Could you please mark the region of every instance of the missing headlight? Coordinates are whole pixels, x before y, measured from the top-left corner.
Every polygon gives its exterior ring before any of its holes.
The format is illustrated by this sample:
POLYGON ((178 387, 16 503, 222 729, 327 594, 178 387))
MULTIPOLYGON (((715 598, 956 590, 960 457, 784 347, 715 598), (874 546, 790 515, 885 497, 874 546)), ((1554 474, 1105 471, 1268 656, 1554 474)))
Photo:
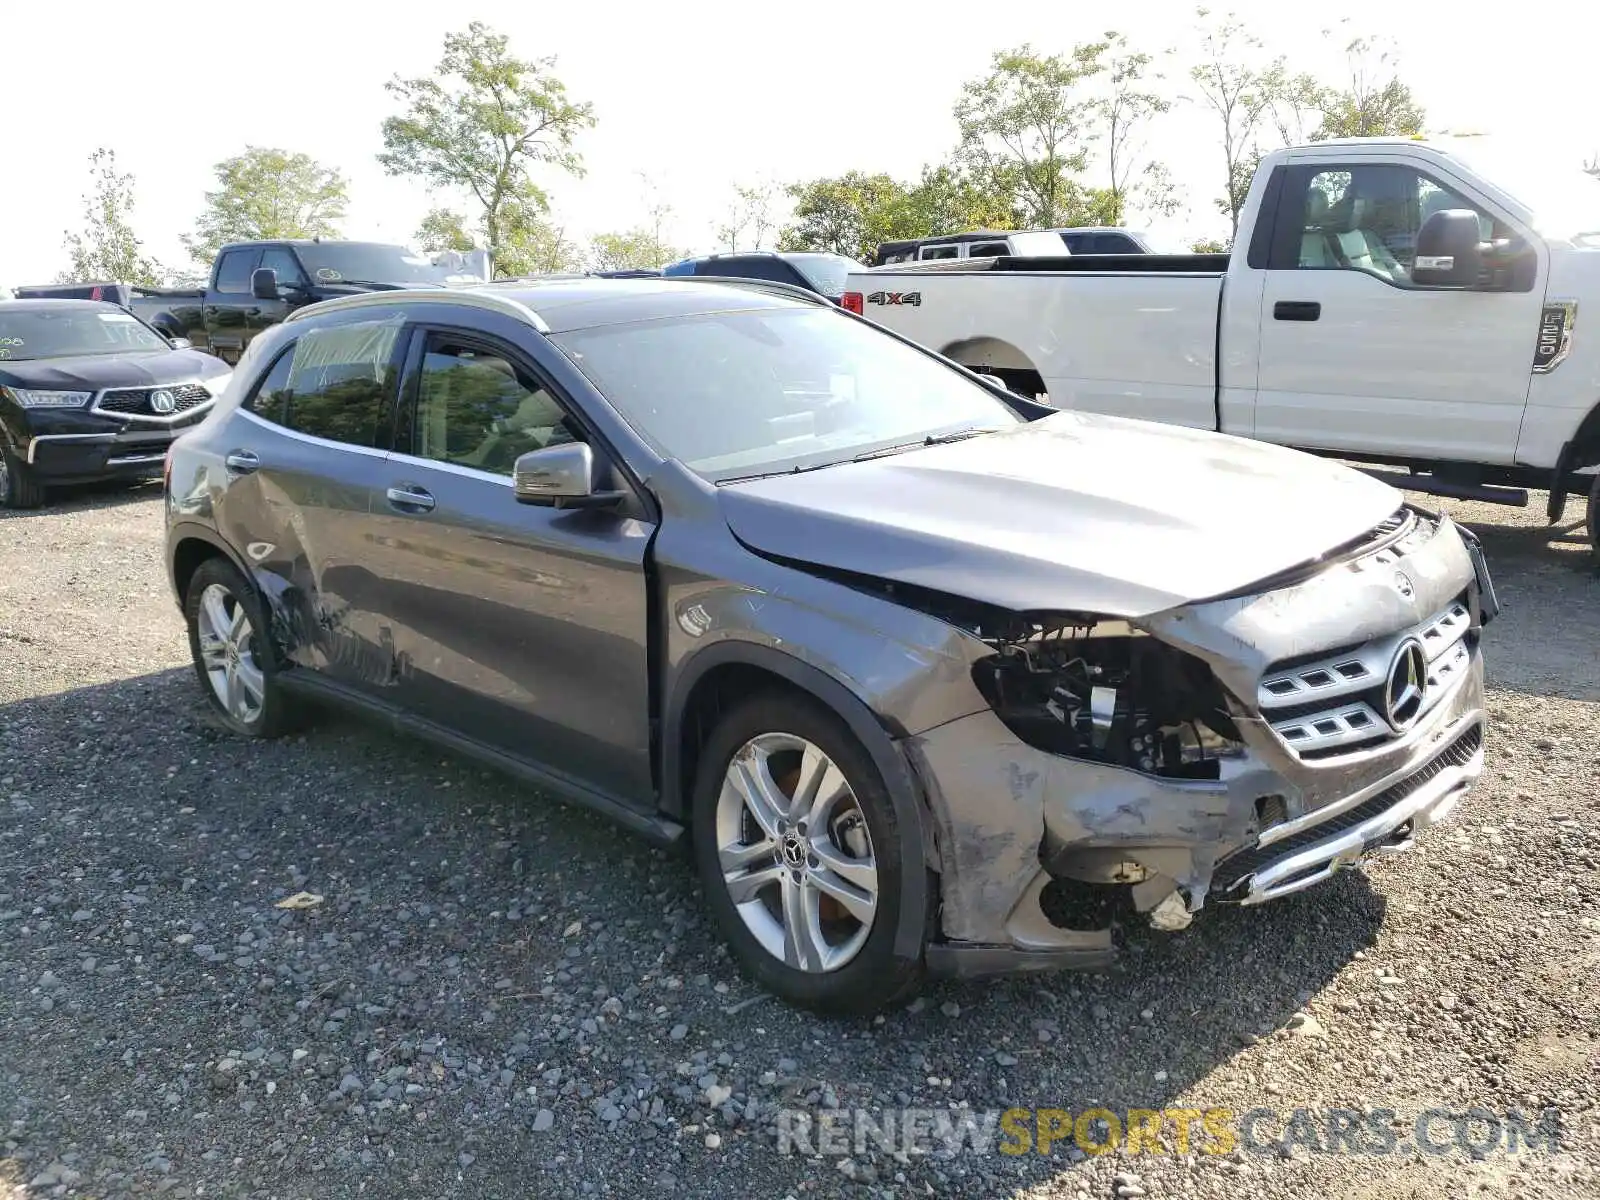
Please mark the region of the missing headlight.
POLYGON ((1089 630, 1058 628, 1024 642, 996 642, 997 652, 973 664, 974 681, 1001 721, 1024 742, 1046 752, 1102 762, 1165 777, 1193 779, 1219 779, 1222 760, 1240 753, 1239 735, 1214 674, 1198 659, 1148 636, 1086 636, 1089 630))

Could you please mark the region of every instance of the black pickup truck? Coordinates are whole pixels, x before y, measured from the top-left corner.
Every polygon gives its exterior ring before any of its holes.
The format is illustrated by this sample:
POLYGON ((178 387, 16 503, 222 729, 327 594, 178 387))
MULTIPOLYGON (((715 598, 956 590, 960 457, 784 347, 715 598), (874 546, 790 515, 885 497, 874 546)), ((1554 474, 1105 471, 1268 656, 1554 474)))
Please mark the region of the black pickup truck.
POLYGON ((107 283, 18 287, 16 298, 69 298, 107 300, 119 303, 168 338, 183 338, 233 364, 254 335, 285 319, 291 311, 321 300, 360 292, 420 287, 442 287, 454 282, 448 271, 405 246, 371 242, 314 239, 240 242, 222 246, 213 264, 208 285, 202 289, 159 289, 107 283))

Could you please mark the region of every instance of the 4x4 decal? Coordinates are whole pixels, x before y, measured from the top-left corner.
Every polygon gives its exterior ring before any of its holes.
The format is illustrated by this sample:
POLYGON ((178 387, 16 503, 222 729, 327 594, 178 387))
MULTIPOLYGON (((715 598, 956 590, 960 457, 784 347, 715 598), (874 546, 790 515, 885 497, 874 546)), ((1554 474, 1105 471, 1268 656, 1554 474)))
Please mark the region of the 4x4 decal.
POLYGON ((899 293, 895 292, 876 291, 866 296, 866 302, 870 304, 883 305, 901 305, 920 306, 921 302, 920 292, 899 293))

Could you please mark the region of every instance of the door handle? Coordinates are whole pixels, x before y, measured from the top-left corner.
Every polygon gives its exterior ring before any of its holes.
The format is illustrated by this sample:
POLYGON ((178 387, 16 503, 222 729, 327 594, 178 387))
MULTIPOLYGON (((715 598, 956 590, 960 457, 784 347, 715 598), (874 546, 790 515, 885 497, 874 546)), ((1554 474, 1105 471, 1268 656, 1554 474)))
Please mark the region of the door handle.
POLYGON ((246 315, 254 317, 261 315, 261 309, 258 307, 253 307, 246 310, 246 315))
POLYGON ((1274 306, 1273 315, 1275 320, 1286 321, 1315 321, 1319 319, 1321 310, 1320 302, 1308 301, 1277 301, 1274 306))
POLYGON ((412 485, 387 488, 386 496, 390 505, 402 511, 424 512, 433 510, 435 503, 434 497, 424 489, 412 485))
POLYGON ((231 471, 242 474, 252 472, 258 468, 260 464, 258 456, 253 452, 246 450, 235 450, 228 453, 225 458, 225 465, 231 471))

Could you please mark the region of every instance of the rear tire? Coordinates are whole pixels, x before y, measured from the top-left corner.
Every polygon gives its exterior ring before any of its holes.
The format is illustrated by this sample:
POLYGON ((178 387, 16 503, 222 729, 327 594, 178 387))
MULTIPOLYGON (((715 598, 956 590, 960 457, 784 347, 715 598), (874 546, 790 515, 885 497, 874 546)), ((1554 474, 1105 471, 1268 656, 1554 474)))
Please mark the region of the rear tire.
POLYGON ((2 437, 0 437, 0 508, 24 510, 38 508, 45 502, 45 490, 30 466, 13 455, 2 437))
POLYGON ((232 564, 220 556, 207 559, 195 570, 187 589, 184 608, 193 665, 214 714, 228 729, 245 737, 273 738, 287 731, 294 722, 291 701, 280 684, 277 658, 259 596, 232 564))
POLYGON ((919 838, 899 828, 891 798, 869 754, 838 716, 821 704, 796 694, 773 692, 752 696, 721 718, 700 755, 691 821, 692 848, 713 916, 740 966, 760 985, 793 1005, 838 1014, 867 1014, 909 998, 921 985, 932 912, 901 912, 901 887, 905 871, 927 871, 919 838), (893 950, 904 925, 909 925, 919 950, 913 962, 897 956, 893 950))

